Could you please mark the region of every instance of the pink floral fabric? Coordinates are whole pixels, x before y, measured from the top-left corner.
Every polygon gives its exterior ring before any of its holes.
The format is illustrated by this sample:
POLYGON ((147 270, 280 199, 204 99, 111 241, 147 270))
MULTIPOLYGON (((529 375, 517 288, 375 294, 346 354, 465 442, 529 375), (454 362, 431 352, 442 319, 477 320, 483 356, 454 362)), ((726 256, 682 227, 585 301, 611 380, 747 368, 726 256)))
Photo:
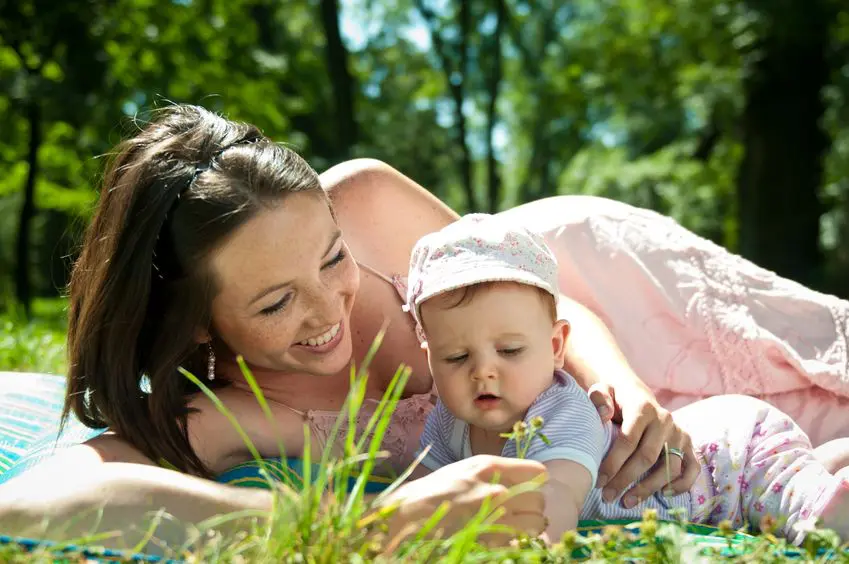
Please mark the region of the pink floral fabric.
POLYGON ((820 516, 841 487, 841 479, 830 474, 813 455, 811 444, 807 436, 789 416, 765 402, 748 396, 735 395, 714 397, 691 405, 675 415, 676 422, 690 432, 698 455, 708 476, 708 480, 699 480, 691 491, 691 521, 715 524, 728 518, 737 529, 746 523, 757 528, 762 517, 769 515, 775 519, 784 536, 797 544, 803 537, 793 526, 800 522, 820 516), (719 423, 711 423, 719 412, 729 415, 719 423))
MULTIPOLYGON (((381 446, 388 454, 388 458, 376 468, 376 474, 391 477, 399 475, 408 468, 415 458, 419 443, 419 438, 424 429, 424 424, 428 414, 434 406, 432 393, 415 395, 399 400, 385 433, 381 446)), ((303 414, 312 434, 317 440, 318 446, 322 449, 326 446, 333 428, 340 414, 338 411, 310 410, 303 414)), ((355 418, 356 436, 362 437, 370 418, 373 414, 378 402, 367 399, 355 418)), ((345 418, 336 437, 345 437, 349 428, 347 418, 345 418)))
POLYGON ((496 217, 486 214, 469 214, 438 231, 424 236, 414 245, 410 263, 407 292, 404 309, 412 314, 417 324, 421 323, 418 309, 423 302, 437 295, 456 289, 486 282, 515 282, 541 288, 551 294, 556 302, 559 296, 558 285, 558 271, 556 259, 541 236, 518 225, 510 225, 496 217))

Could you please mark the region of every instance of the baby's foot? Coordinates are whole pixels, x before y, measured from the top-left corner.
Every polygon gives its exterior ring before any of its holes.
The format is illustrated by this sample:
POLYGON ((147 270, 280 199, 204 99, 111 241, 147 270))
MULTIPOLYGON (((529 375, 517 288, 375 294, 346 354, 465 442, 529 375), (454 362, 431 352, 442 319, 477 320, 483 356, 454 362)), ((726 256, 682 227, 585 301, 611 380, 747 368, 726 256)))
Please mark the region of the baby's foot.
POLYGON ((841 478, 840 483, 832 498, 825 507, 821 515, 822 527, 833 530, 838 533, 844 543, 849 541, 849 468, 846 468, 836 473, 836 477, 841 478))

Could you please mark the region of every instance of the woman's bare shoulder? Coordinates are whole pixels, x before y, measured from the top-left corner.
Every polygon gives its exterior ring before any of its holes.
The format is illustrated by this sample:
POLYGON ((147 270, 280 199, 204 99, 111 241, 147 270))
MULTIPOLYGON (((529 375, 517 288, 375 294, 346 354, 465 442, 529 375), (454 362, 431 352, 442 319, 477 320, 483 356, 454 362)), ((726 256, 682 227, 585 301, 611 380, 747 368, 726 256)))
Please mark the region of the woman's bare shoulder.
POLYGON ((457 219, 457 214, 432 194, 412 180, 385 163, 372 159, 356 159, 336 165, 321 175, 322 184, 334 205, 340 225, 352 250, 358 258, 384 268, 395 269, 400 266, 406 271, 409 255, 416 241, 425 234, 439 229, 457 219))
POLYGON ((91 439, 79 445, 67 448, 63 453, 86 465, 90 464, 118 462, 150 465, 154 465, 153 461, 136 448, 132 446, 130 442, 112 432, 108 432, 91 439))
MULTIPOLYGON (((274 424, 270 423, 256 399, 242 390, 230 387, 216 390, 217 396, 262 456, 269 457, 279 456, 279 446, 282 441, 287 453, 293 456, 300 455, 303 449, 303 422, 295 413, 283 410, 273 410, 274 424)), ((226 414, 206 396, 198 393, 189 404, 195 410, 189 417, 189 440, 198 456, 213 472, 218 473, 253 458, 240 432, 226 414)))

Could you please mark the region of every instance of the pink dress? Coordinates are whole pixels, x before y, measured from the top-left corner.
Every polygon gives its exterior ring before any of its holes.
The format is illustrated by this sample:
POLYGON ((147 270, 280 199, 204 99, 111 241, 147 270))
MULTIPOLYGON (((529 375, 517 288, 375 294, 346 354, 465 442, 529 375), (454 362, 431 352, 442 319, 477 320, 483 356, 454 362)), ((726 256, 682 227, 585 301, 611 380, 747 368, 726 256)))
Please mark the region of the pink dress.
POLYGON ((607 324, 636 373, 656 394, 662 405, 671 410, 717 394, 745 394, 761 398, 791 416, 817 445, 834 438, 849 436, 849 359, 846 354, 849 337, 849 302, 819 293, 767 271, 684 229, 670 218, 611 200, 586 196, 562 196, 533 202, 499 214, 543 235, 559 260, 561 292, 589 308, 607 324))

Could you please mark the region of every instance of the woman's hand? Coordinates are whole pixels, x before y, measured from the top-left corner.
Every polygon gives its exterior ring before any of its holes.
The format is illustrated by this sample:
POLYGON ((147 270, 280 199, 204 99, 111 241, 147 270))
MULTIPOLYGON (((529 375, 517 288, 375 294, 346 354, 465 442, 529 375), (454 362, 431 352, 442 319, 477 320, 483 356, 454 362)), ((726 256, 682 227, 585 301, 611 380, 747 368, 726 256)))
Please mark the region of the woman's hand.
POLYGON ((478 455, 446 466, 422 478, 408 482, 385 499, 384 506, 397 504, 398 508, 390 517, 388 539, 394 539, 397 535, 406 536, 416 533, 421 525, 446 501, 450 503, 449 510, 436 527, 441 531, 444 538, 465 527, 470 519, 477 514, 484 500, 490 499, 494 502, 491 507, 502 507, 504 512, 497 522, 514 530, 515 535, 488 535, 486 539, 487 544, 505 545, 516 535, 525 533, 531 536, 540 535, 546 528, 543 494, 539 488, 520 494, 508 495, 508 490, 512 487, 529 481, 547 478, 545 467, 538 462, 483 455, 478 455))
POLYGON ((641 386, 630 387, 626 390, 620 388, 618 398, 612 386, 598 382, 590 388, 590 397, 604 422, 613 420, 621 424, 621 431, 600 467, 597 485, 603 488, 603 498, 608 502, 616 499, 628 485, 636 481, 646 472, 653 469, 650 473, 624 495, 622 499, 623 506, 629 508, 658 491, 678 494, 687 491, 696 480, 700 467, 689 435, 676 425, 670 412, 661 407, 651 393, 641 386), (683 461, 679 456, 670 454, 668 458, 668 472, 666 463, 660 456, 665 453, 664 444, 684 452, 683 461))

